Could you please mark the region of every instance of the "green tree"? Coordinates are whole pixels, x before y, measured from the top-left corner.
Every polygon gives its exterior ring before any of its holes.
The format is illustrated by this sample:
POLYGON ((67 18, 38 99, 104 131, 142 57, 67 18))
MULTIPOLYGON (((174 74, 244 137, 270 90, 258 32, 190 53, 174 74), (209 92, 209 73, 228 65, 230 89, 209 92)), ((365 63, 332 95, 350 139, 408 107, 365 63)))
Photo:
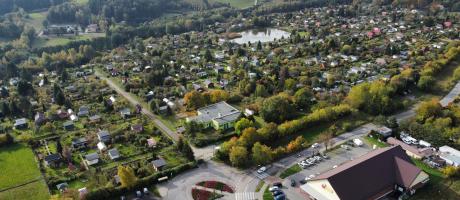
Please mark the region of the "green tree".
POLYGON ((421 76, 417 84, 418 88, 419 88, 423 90, 427 91, 431 90, 433 85, 435 81, 433 77, 431 76, 421 76))
POLYGON ((205 60, 209 62, 213 60, 213 57, 209 49, 207 49, 205 53, 204 58, 207 59, 205 60))
POLYGON ((250 120, 246 118, 242 118, 237 122, 235 124, 235 131, 239 134, 245 129, 251 127, 255 126, 254 125, 254 123, 250 120))
POLYGON ((314 97, 313 93, 308 89, 306 88, 301 88, 294 94, 293 99, 295 106, 300 109, 308 110, 309 108, 312 104, 312 100, 314 97))
POLYGON ((254 95, 257 97, 267 97, 269 95, 265 86, 260 84, 257 84, 254 95))
POLYGON ((437 116, 441 113, 442 109, 442 107, 437 99, 431 99, 431 100, 423 102, 420 104, 416 111, 416 120, 420 122, 424 122, 428 118, 437 116))
POLYGON ((293 116, 293 108, 290 103, 288 99, 285 96, 281 95, 277 95, 264 100, 260 109, 260 114, 263 119, 268 122, 273 122, 280 123, 285 121, 289 119, 293 116))
POLYGON ((234 167, 242 167, 246 165, 248 161, 248 152, 246 148, 241 146, 235 146, 231 148, 229 156, 230 161, 234 167))
POLYGON ((131 167, 127 166, 120 165, 119 167, 118 165, 118 172, 117 174, 120 178, 120 180, 122 187, 131 188, 136 185, 137 179, 133 169, 131 167))
POLYGON ((255 164, 260 165, 264 165, 269 163, 272 162, 273 158, 272 156, 272 152, 271 148, 267 146, 260 143, 261 142, 256 142, 252 148, 252 160, 255 164))
POLYGON ((205 105, 206 103, 205 99, 202 94, 197 91, 191 91, 193 92, 186 93, 184 97, 184 101, 186 105, 188 110, 194 110, 201 107, 205 105))

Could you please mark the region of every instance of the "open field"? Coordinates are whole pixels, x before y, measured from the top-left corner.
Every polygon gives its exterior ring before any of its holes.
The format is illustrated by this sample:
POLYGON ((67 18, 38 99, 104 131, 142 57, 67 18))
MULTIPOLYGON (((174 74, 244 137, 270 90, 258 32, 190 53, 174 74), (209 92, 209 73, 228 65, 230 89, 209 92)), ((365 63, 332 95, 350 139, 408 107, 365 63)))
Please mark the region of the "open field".
POLYGON ((17 188, 2 192, 0 192, 0 199, 5 200, 48 200, 50 197, 47 187, 43 179, 39 181, 35 182, 17 188))
POLYGON ((246 8, 247 8, 254 5, 254 1, 252 0, 215 0, 215 1, 224 3, 228 3, 232 6, 236 8, 241 8, 239 9, 246 8))
POLYGON ((93 38, 102 37, 104 36, 104 33, 96 33, 94 34, 88 34, 75 36, 65 37, 45 38, 37 38, 34 42, 32 46, 35 48, 45 47, 54 46, 65 45, 68 43, 73 41, 88 40, 93 38))
POLYGON ((16 144, 6 147, 0 148, 0 172, 0 189, 2 189, 14 186, 21 184, 41 178, 40 172, 34 158, 33 151, 24 145, 20 144, 16 144))
POLYGON ((35 13, 30 13, 29 16, 31 18, 26 19, 26 23, 31 26, 38 32, 43 29, 43 22, 46 18, 47 12, 33 12, 35 13))

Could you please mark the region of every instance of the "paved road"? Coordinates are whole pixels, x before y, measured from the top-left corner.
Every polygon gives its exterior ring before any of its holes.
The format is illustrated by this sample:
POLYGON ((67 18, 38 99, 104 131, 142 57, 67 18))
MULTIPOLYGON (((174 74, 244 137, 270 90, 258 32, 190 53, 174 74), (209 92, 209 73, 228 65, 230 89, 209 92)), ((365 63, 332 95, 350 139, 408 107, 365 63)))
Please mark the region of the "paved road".
MULTIPOLYGON (((106 82, 110 88, 114 89, 118 94, 122 96, 126 99, 133 105, 142 105, 142 104, 127 92, 123 89, 121 88, 110 79, 108 78, 104 75, 97 71, 95 71, 95 75, 106 82)), ((171 137, 174 141, 178 141, 179 140, 179 136, 177 133, 170 129, 153 114, 148 108, 142 107, 142 113, 146 115, 152 119, 157 126, 158 128, 171 137)))
POLYGON ((448 106, 450 103, 454 101, 456 97, 460 95, 460 82, 454 86, 454 87, 444 98, 440 100, 440 104, 444 107, 448 106))

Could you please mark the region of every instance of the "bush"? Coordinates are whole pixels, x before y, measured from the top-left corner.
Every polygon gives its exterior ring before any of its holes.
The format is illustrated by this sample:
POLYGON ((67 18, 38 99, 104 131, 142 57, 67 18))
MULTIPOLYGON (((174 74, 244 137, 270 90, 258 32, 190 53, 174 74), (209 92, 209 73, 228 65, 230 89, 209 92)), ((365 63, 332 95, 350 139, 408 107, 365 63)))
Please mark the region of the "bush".
POLYGON ((299 119, 294 120, 286 122, 278 126, 278 130, 281 136, 291 135, 301 130, 311 126, 316 125, 323 123, 334 121, 344 116, 351 114, 353 110, 349 105, 344 104, 332 107, 328 107, 321 109, 316 110, 312 113, 299 119))
POLYGON ((8 133, 6 134, 0 134, 0 147, 10 145, 14 143, 14 138, 8 133))
POLYGON ((131 190, 123 187, 104 187, 93 190, 89 193, 87 195, 85 199, 88 200, 112 199, 114 199, 131 191, 158 183, 158 179, 162 177, 166 176, 170 179, 182 172, 196 167, 198 163, 194 162, 190 162, 164 171, 162 171, 154 174, 143 178, 138 180, 131 190))

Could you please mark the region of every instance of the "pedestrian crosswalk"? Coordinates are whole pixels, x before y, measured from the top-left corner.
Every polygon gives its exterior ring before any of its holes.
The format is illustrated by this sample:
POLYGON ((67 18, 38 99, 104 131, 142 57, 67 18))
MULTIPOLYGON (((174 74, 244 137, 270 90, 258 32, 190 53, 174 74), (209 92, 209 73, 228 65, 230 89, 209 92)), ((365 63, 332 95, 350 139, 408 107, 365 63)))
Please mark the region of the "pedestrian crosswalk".
POLYGON ((253 172, 253 175, 262 180, 270 176, 270 175, 264 172, 263 173, 253 172))
POLYGON ((252 192, 243 192, 241 193, 235 193, 235 196, 236 200, 254 200, 258 199, 256 197, 256 193, 252 192))

